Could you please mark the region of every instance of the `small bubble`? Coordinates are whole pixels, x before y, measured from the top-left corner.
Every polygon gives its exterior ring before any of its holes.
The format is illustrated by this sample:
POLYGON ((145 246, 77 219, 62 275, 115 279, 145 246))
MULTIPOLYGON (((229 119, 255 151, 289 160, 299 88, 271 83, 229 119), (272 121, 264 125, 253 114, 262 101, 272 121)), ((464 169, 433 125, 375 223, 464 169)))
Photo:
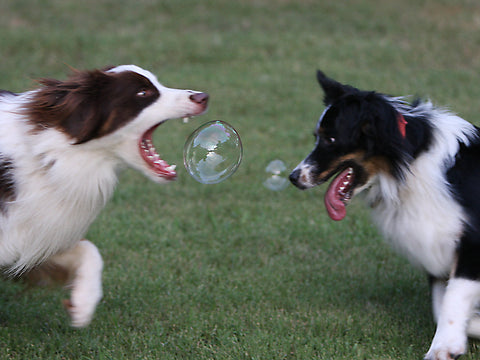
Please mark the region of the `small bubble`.
POLYGON ((288 181, 286 172, 287 168, 283 161, 277 159, 270 162, 267 166, 265 170, 270 176, 263 182, 264 186, 271 190, 276 191, 280 191, 285 189, 288 185, 288 181))
POLYGON ((243 149, 240 137, 235 129, 227 123, 219 120, 215 120, 204 124, 194 131, 187 140, 184 147, 184 164, 187 170, 192 177, 199 182, 205 184, 216 184, 230 177, 236 170, 240 164, 243 154, 243 149))

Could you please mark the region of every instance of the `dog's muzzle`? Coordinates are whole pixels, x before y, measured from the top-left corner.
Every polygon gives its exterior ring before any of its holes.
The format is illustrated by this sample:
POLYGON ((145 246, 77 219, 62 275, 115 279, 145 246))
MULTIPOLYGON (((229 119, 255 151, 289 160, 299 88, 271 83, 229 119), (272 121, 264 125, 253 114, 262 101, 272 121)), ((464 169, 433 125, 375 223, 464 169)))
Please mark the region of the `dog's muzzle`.
POLYGON ((306 187, 305 184, 300 181, 302 170, 298 168, 296 169, 294 169, 289 176, 289 179, 291 183, 300 189, 304 190, 307 189, 307 185, 306 187))

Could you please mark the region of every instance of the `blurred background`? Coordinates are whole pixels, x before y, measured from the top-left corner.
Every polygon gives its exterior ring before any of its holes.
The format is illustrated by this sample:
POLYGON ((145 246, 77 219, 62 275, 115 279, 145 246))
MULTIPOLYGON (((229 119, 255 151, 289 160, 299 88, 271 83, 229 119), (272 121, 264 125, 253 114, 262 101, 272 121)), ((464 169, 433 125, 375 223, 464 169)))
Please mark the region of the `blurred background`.
MULTIPOLYGON (((473 123, 480 124, 480 3, 473 0, 378 1, 368 0, 323 1, 307 0, 212 0, 128 1, 18 0, 0 2, 0 88, 20 93, 38 86, 34 80, 45 77, 63 79, 74 69, 102 68, 109 65, 135 64, 154 72, 165 86, 206 91, 211 95, 210 112, 187 123, 171 121, 156 129, 155 144, 162 158, 178 166, 179 179, 173 185, 159 186, 130 169, 121 174, 117 193, 87 235, 100 249, 105 259, 104 298, 89 329, 72 330, 59 302, 69 294, 61 289, 28 289, 11 281, 0 283, 0 358, 20 359, 419 359, 427 349, 434 333, 427 278, 388 248, 369 221, 368 211, 358 199, 349 208, 349 216, 339 224, 330 221, 323 207, 323 186, 302 193, 292 186, 275 192, 262 185, 270 175, 264 170, 272 160, 280 159, 291 169, 314 147, 312 132, 324 106, 315 75, 317 69, 344 83, 393 95, 417 95, 431 98, 435 104, 444 105, 473 123), (232 177, 217 185, 195 183, 182 166, 183 145, 187 136, 205 121, 225 120, 238 130, 244 145, 244 161, 232 177)), ((470 360, 479 356, 478 344, 472 342, 470 360)))

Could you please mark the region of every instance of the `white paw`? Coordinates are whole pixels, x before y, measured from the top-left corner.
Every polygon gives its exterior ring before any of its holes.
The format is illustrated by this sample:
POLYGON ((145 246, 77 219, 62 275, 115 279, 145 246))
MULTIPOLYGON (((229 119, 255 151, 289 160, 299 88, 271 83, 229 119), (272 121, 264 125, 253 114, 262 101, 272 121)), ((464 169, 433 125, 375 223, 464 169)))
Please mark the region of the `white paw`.
POLYGON ((73 327, 81 328, 87 326, 91 321, 97 305, 103 296, 101 275, 102 277, 103 262, 100 254, 95 246, 90 242, 86 240, 79 242, 77 246, 69 253, 64 254, 63 257, 57 260, 68 264, 75 269, 74 278, 71 284, 71 299, 63 302, 71 318, 71 323, 73 327))
POLYGON ((90 323, 98 303, 102 297, 102 293, 101 289, 99 290, 97 289, 91 293, 85 294, 80 294, 73 292, 71 300, 64 300, 63 304, 70 316, 71 320, 71 326, 78 328, 82 328, 88 326, 90 323))
POLYGON ((467 340, 466 336, 452 336, 448 337, 435 335, 434 339, 430 348, 428 352, 425 357, 426 360, 449 360, 458 359, 462 355, 466 353, 467 347, 467 340))

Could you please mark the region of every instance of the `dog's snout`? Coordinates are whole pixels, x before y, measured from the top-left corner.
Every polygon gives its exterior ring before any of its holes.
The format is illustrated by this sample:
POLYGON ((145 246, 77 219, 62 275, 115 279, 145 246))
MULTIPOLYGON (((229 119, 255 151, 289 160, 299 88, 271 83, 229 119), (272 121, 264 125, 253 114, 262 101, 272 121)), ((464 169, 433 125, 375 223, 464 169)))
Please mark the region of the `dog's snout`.
POLYGON ((300 174, 301 170, 299 169, 294 169, 289 176, 289 179, 292 184, 296 186, 298 186, 298 181, 300 174))
POLYGON ((289 176, 289 179, 291 183, 301 190, 304 190, 308 188, 302 178, 302 169, 294 169, 289 176))
POLYGON ((208 94, 203 92, 198 92, 200 93, 195 93, 191 95, 190 96, 190 100, 198 104, 206 106, 208 102, 209 96, 208 94))

